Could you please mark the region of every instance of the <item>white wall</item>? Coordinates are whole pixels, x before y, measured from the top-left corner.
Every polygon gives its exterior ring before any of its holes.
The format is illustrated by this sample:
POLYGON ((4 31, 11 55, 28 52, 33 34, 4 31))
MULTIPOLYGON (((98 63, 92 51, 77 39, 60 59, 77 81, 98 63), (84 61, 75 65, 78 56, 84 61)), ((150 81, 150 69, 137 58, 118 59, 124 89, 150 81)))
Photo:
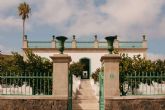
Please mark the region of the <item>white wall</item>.
MULTIPOLYGON (((101 56, 105 55, 106 54, 108 53, 93 53, 95 52, 91 53, 86 53, 82 52, 76 53, 68 53, 70 52, 64 54, 69 54, 67 55, 71 56, 72 60, 72 62, 77 62, 82 58, 89 58, 91 62, 90 61, 91 70, 90 68, 91 73, 95 71, 98 67, 101 67, 101 63, 100 60, 101 56)), ((52 55, 56 53, 34 53, 42 57, 45 57, 50 59, 49 55, 50 56, 54 56, 52 55)), ((127 56, 133 57, 135 55, 140 55, 138 54, 142 55, 140 56, 143 57, 143 53, 126 53, 129 55, 127 56)))
MULTIPOLYGON (((64 53, 67 54, 70 56, 71 56, 72 60, 72 62, 77 62, 82 58, 89 58, 90 60, 90 64, 91 68, 90 71, 93 72, 99 67, 101 67, 101 64, 100 60, 101 56, 102 56, 106 53, 64 53)), ((45 57, 50 59, 49 55, 50 56, 54 56, 52 55, 56 53, 34 53, 42 57, 45 57)))

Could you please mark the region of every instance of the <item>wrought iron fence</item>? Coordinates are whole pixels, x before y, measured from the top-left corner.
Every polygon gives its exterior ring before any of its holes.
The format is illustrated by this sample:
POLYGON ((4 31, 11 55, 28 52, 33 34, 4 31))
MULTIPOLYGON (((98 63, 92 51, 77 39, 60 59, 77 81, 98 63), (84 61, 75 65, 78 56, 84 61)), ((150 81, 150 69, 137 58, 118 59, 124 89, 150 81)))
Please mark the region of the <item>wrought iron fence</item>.
POLYGON ((103 72, 100 72, 99 75, 99 87, 100 85, 99 89, 100 87, 99 94, 99 110, 104 110, 104 76, 103 72))
POLYGON ((120 73, 120 85, 121 95, 165 95, 165 72, 136 72, 132 73, 120 73))
POLYGON ((69 72, 68 77, 68 110, 72 110, 72 96, 73 82, 73 74, 69 72))
POLYGON ((52 73, 22 73, 6 72, 2 72, 4 73, 0 73, 0 95, 52 95, 52 73))

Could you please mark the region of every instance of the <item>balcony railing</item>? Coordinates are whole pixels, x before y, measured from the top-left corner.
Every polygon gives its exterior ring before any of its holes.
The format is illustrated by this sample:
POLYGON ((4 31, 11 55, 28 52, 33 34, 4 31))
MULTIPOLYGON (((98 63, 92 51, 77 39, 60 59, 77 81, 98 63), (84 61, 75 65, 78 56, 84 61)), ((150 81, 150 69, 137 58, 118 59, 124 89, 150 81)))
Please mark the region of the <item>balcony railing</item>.
POLYGON ((119 42, 119 48, 142 48, 143 46, 142 47, 142 42, 119 42))
MULTIPOLYGON (((52 42, 46 41, 28 41, 28 48, 52 48, 51 43, 52 42)), ((142 42, 119 42, 119 48, 143 48, 142 42)), ((83 41, 83 42, 78 41, 77 44, 77 48, 94 48, 94 42, 87 41, 83 41)), ((107 48, 107 42, 102 42, 104 41, 100 42, 99 43, 99 48, 107 48)), ((72 42, 70 41, 66 41, 65 44, 65 48, 72 48, 72 42)), ((56 46, 58 49, 59 45, 59 43, 57 40, 56 42, 56 46)))
POLYGON ((47 41, 28 41, 28 48, 51 48, 51 42, 47 41))

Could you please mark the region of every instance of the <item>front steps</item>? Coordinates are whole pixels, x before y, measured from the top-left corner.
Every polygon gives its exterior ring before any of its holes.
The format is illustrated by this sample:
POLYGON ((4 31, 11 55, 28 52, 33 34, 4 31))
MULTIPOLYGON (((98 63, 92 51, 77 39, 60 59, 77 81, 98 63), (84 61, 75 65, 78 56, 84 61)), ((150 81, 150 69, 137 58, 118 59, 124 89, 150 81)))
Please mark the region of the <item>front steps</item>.
POLYGON ((75 99, 73 99, 72 104, 72 110, 99 110, 99 106, 98 99, 97 101, 95 94, 94 96, 94 92, 91 86, 90 81, 91 80, 87 79, 85 80, 81 80, 80 88, 78 92, 77 91, 75 99))

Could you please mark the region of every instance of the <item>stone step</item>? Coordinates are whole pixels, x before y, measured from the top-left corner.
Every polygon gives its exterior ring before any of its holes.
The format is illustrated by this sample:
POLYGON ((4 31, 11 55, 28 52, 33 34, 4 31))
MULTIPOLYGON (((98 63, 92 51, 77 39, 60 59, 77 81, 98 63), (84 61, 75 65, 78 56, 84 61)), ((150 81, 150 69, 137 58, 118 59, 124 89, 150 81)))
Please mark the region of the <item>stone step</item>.
POLYGON ((87 109, 79 108, 74 108, 71 110, 100 110, 97 108, 93 108, 95 109, 92 108, 88 108, 90 109, 86 108, 87 109))
POLYGON ((93 93, 89 91, 78 91, 76 95, 94 95, 94 91, 93 93))
POLYGON ((73 105, 72 108, 73 110, 76 109, 86 110, 87 109, 94 109, 95 110, 99 108, 99 105, 93 104, 75 104, 77 105, 73 105))
POLYGON ((99 103, 99 101, 95 99, 91 100, 88 99, 84 100, 86 99, 82 100, 78 99, 80 100, 72 100, 73 105, 75 102, 76 104, 79 103, 99 103))
POLYGON ((93 108, 97 108, 99 105, 96 103, 81 103, 75 104, 77 103, 73 104, 72 103, 73 108, 80 107, 85 107, 88 108, 86 107, 93 108))
POLYGON ((77 91, 82 92, 80 91, 92 93, 94 91, 91 89, 80 89, 77 91), (92 91, 91 92, 91 90, 92 90, 92 91))
POLYGON ((99 110, 99 101, 97 100, 95 94, 94 96, 94 92, 90 84, 90 80, 82 80, 80 86, 80 88, 77 92, 75 97, 77 97, 73 100, 72 101, 72 110, 99 110))
POLYGON ((83 85, 85 86, 80 85, 80 89, 88 90, 89 89, 90 91, 91 87, 89 86, 87 86, 83 85))
POLYGON ((96 99, 96 97, 91 95, 78 95, 77 94, 76 99, 96 99))

